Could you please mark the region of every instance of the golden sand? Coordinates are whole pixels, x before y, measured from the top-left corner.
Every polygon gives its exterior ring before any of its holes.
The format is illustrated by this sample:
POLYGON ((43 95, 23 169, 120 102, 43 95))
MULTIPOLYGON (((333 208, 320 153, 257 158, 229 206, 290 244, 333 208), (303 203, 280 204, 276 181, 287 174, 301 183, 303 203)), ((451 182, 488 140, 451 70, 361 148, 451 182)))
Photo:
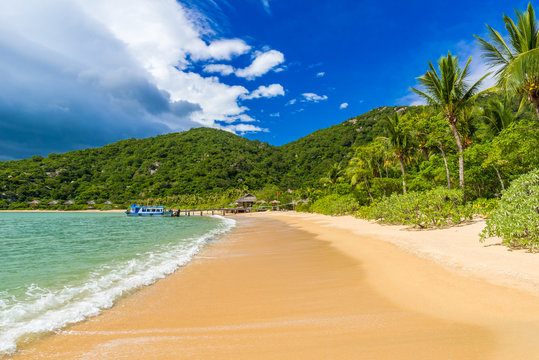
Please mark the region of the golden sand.
POLYGON ((403 250, 392 244, 304 217, 292 216, 238 217, 238 227, 224 239, 213 244, 191 263, 171 276, 124 299, 102 315, 26 346, 15 359, 511 359, 534 358, 539 355, 539 302, 537 297, 510 288, 493 285, 472 276, 463 276, 403 250))

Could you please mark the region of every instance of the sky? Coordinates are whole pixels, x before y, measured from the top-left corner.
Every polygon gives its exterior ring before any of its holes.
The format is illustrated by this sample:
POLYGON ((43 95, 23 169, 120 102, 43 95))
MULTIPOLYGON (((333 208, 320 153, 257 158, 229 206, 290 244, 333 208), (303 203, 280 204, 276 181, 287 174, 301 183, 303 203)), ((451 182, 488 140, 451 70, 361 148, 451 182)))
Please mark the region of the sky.
MULTIPOLYGON (((488 71, 473 34, 485 37, 487 23, 504 34, 503 13, 513 16, 514 9, 525 10, 526 1, 384 1, 340 0, 322 1, 284 0, 62 0, 1 0, 0 5, 0 161, 101 146, 125 138, 142 138, 204 126, 227 130, 250 139, 281 145, 381 106, 413 105, 422 103, 409 89, 428 68, 428 60, 434 62, 451 50, 463 63, 472 55, 471 77, 477 79, 488 71)), ((484 85, 494 84, 490 77, 484 85)))

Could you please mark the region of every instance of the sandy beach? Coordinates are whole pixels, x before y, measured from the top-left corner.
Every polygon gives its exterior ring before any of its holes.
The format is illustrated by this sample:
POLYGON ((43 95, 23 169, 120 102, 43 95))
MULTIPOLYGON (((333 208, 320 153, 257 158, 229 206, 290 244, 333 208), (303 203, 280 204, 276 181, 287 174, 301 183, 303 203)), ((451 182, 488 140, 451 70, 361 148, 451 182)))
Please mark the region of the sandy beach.
POLYGON ((406 231, 399 227, 381 226, 352 218, 290 213, 270 213, 237 216, 238 225, 230 234, 210 245, 189 264, 172 275, 121 300, 113 308, 94 318, 37 341, 30 341, 14 359, 511 359, 534 358, 539 352, 539 305, 536 282, 536 255, 522 252, 509 252, 494 239, 484 245, 477 242, 482 223, 435 231, 406 231))

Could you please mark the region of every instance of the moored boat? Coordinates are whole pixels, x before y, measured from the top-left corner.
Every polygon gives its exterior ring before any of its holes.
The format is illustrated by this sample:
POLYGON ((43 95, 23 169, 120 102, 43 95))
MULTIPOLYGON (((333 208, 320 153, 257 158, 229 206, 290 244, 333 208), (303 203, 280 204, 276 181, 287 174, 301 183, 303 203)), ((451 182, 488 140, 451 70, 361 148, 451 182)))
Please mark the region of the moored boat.
POLYGON ((166 210, 164 206, 143 206, 132 204, 129 209, 125 212, 127 216, 173 216, 173 210, 166 210))

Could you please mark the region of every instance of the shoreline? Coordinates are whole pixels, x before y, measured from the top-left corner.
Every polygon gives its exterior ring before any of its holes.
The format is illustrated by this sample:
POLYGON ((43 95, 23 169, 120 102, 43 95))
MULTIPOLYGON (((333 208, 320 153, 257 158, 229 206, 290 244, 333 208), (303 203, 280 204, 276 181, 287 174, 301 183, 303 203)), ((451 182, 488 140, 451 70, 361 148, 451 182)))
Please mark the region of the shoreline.
MULTIPOLYGON (((356 358, 360 352, 363 358, 384 359, 421 359, 440 358, 441 353, 450 358, 518 359, 539 352, 534 340, 539 327, 539 307, 536 296, 480 280, 472 272, 460 271, 413 248, 414 242, 424 240, 426 235, 409 237, 418 233, 439 234, 448 229, 423 232, 406 232, 383 226, 388 233, 359 222, 360 229, 348 226, 351 219, 296 213, 261 213, 235 216, 239 226, 230 234, 212 243, 187 265, 168 277, 121 300, 112 308, 95 317, 22 348, 23 352, 9 359, 52 358, 58 359, 87 358, 174 359, 181 353, 186 358, 265 358, 356 358), (396 246, 397 236, 390 231, 396 231, 407 241, 396 246)), ((470 231, 467 227, 458 227, 457 234, 470 231)))

